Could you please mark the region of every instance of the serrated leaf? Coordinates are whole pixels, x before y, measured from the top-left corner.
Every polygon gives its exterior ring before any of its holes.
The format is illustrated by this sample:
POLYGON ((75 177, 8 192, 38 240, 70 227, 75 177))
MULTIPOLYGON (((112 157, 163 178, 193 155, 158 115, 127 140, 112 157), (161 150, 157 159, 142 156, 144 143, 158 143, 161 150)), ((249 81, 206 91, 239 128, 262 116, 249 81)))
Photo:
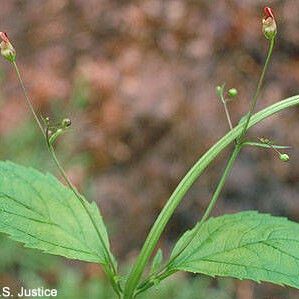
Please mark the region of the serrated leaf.
POLYGON ((43 174, 36 170, 17 165, 10 162, 0 162, 0 232, 8 234, 14 240, 24 243, 26 247, 39 249, 47 253, 90 262, 97 262, 103 264, 107 264, 107 255, 104 248, 105 246, 109 251, 109 241, 105 226, 99 211, 95 203, 89 203, 84 199, 85 205, 94 221, 101 236, 102 242, 86 210, 72 191, 59 182, 56 178, 49 174, 43 174))
POLYGON ((161 249, 159 248, 156 254, 153 259, 151 267, 150 274, 155 273, 158 269, 159 271, 159 267, 160 267, 163 260, 163 253, 161 249))
MULTIPOLYGON (((243 212, 236 214, 223 216, 215 218, 211 218, 203 224, 198 233, 192 241, 183 252, 174 259, 170 270, 181 270, 204 274, 212 276, 228 276, 240 279, 250 279, 258 282, 265 281, 281 285, 288 285, 299 289, 299 224, 282 217, 276 217, 266 214, 260 214, 256 212, 243 212)), ((173 251, 172 256, 176 256, 186 241, 194 231, 192 230, 185 233, 178 242, 173 251)))

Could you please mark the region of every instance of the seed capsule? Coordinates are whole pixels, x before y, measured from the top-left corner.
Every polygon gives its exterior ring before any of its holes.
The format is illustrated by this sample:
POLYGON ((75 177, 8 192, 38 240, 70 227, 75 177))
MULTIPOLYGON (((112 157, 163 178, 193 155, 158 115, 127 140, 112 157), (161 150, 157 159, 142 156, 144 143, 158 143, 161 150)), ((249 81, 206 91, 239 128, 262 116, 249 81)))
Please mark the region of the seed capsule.
POLYGON ((229 89, 227 93, 228 95, 228 97, 233 98, 237 96, 238 92, 236 88, 232 88, 230 89, 229 89))
POLYGON ((285 154, 280 154, 279 159, 284 162, 285 162, 289 161, 290 157, 289 159, 289 155, 284 153, 285 154))

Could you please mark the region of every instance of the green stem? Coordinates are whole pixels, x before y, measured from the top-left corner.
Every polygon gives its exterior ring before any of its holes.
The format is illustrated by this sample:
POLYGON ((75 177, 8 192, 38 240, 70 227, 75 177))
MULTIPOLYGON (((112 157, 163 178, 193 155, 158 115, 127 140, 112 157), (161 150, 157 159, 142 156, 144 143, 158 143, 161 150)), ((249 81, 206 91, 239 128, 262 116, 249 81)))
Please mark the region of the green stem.
MULTIPOLYGON (((155 222, 145 242, 134 266, 128 278, 124 292, 124 299, 130 299, 133 295, 146 265, 167 223, 184 196, 190 188, 194 182, 200 175, 205 168, 202 169, 195 164, 183 179, 169 199, 155 222)), ((244 125, 241 129, 241 133, 238 137, 237 145, 230 158, 227 167, 220 180, 219 184, 204 216, 199 225, 204 222, 209 215, 216 202, 224 184, 227 176, 241 148, 241 146, 249 126, 258 98, 265 75, 272 53, 274 45, 274 37, 270 42, 266 60, 257 86, 255 94, 251 102, 249 112, 244 125)), ((232 126, 226 105, 224 105, 226 114, 228 117, 230 127, 232 128, 232 126)), ((225 102, 223 98, 221 102, 225 102)), ((231 132, 234 132, 231 128, 231 132)), ((185 245, 188 246, 189 243, 185 245)))
POLYGON ((49 142, 48 137, 35 111, 32 103, 28 95, 24 84, 18 67, 15 61, 13 61, 13 65, 17 74, 18 79, 22 88, 23 93, 27 104, 34 117, 46 141, 48 149, 53 160, 59 170, 61 175, 67 184, 74 194, 79 200, 90 219, 98 235, 100 241, 105 251, 106 258, 108 262, 109 267, 103 265, 104 269, 110 280, 114 289, 119 296, 121 291, 119 284, 115 281, 115 277, 117 273, 113 260, 98 228, 95 221, 92 216, 87 206, 87 202, 85 201, 72 183, 67 176, 65 171, 61 165, 56 155, 55 151, 53 147, 49 142))
MULTIPOLYGON (((148 289, 155 285, 155 284, 154 280, 150 280, 142 284, 136 291, 134 298, 138 296, 141 292, 142 293, 148 289)), ((172 270, 170 271, 161 271, 157 277, 157 281, 161 281, 172 275, 177 272, 179 271, 175 270, 172 270)))
POLYGON ((226 101, 223 102, 225 112, 229 126, 230 130, 234 129, 233 128, 233 127, 229 111, 227 105, 226 101))
POLYGON ((223 104, 226 116, 229 126, 230 130, 234 129, 233 128, 233 127, 229 111, 227 104, 227 102, 224 98, 223 93, 221 95, 221 100, 223 104))
POLYGON ((195 227, 194 233, 190 237, 183 246, 181 250, 174 256, 170 259, 164 267, 155 273, 153 273, 137 288, 136 294, 139 294, 143 292, 154 285, 154 281, 156 280, 160 281, 171 275, 176 271, 173 270, 169 271, 168 269, 171 265, 175 258, 177 258, 186 248, 192 241, 198 233, 202 225, 209 216, 219 197, 220 193, 224 186, 226 180, 241 149, 245 146, 252 146, 271 149, 271 148, 278 149, 287 149, 291 147, 289 146, 271 145, 254 142, 247 141, 239 145, 235 145, 235 149, 231 155, 221 178, 217 187, 207 208, 201 220, 195 227))
POLYGON ((190 237, 185 243, 177 254, 172 257, 163 268, 158 273, 154 273, 143 282, 143 286, 139 289, 138 288, 138 293, 147 289, 151 287, 152 283, 152 279, 156 279, 161 280, 170 275, 168 269, 171 265, 174 260, 181 254, 194 239, 198 233, 202 225, 210 215, 216 203, 223 188, 227 178, 242 147, 241 145, 236 145, 228 161, 223 173, 214 193, 210 202, 201 220, 195 227, 194 231, 190 237))
POLYGON ((15 61, 12 62, 15 70, 17 74, 17 76, 21 86, 25 99, 28 106, 35 119, 35 120, 39 127, 44 137, 46 138, 45 132, 43 127, 33 107, 31 100, 30 100, 25 87, 22 79, 20 73, 19 69, 15 61))
POLYGON ((249 111, 241 134, 239 138, 239 143, 242 143, 246 134, 250 120, 254 112, 260 92, 264 79, 270 60, 273 50, 275 42, 275 38, 272 38, 270 41, 267 57, 258 83, 255 94, 252 101, 251 102, 249 111))
POLYGON ((195 227, 194 233, 190 237, 182 247, 182 248, 176 255, 171 258, 163 268, 156 272, 151 274, 138 288, 136 294, 143 292, 149 288, 154 285, 154 279, 159 281, 173 274, 173 270, 169 271, 168 270, 175 258, 177 258, 186 248, 192 241, 198 233, 201 227, 204 222, 209 216, 212 210, 216 203, 222 189, 234 163, 241 149, 245 146, 252 146, 271 149, 272 147, 276 149, 286 149, 291 147, 289 146, 283 146, 275 145, 269 146, 268 144, 264 144, 255 142, 246 141, 239 145, 235 145, 235 149, 231 155, 221 178, 217 187, 207 208, 201 220, 195 227))
POLYGON ((106 258, 107 258, 112 269, 113 274, 116 275, 116 271, 112 258, 109 253, 109 251, 106 247, 106 245, 98 228, 86 204, 88 204, 87 203, 69 179, 64 169, 61 165, 57 157, 54 149, 52 145, 48 144, 48 148, 54 162, 59 170, 61 174, 61 175, 66 182, 68 186, 79 200, 89 217, 93 225, 96 230, 101 243, 106 253, 106 258))
POLYGON ((247 141, 242 143, 242 147, 246 146, 250 146, 264 148, 272 149, 270 148, 279 149, 290 149, 291 147, 292 146, 287 146, 273 145, 269 146, 271 145, 255 142, 254 142, 247 141))
POLYGON ((175 258, 180 255, 191 242, 198 233, 202 225, 207 219, 210 215, 217 201, 226 181, 229 174, 240 151, 242 147, 241 145, 236 145, 231 155, 230 156, 226 166, 218 184, 210 202, 203 216, 196 226, 194 232, 191 237, 177 254, 171 258, 168 264, 169 266, 175 258))
MULTIPOLYGON (((145 241, 140 253, 127 281, 124 292, 124 299, 131 299, 134 292, 135 288, 139 281, 145 266, 149 259, 154 249, 157 242, 170 218, 181 201, 184 196, 196 180, 206 168, 218 155, 224 149, 240 135, 243 129, 243 122, 235 127, 224 136, 216 143, 198 160, 181 181, 165 205, 152 227, 145 241)), ((248 129, 261 121, 278 112, 292 106, 299 105, 299 96, 297 95, 276 103, 268 107, 252 116, 248 124, 248 129)))

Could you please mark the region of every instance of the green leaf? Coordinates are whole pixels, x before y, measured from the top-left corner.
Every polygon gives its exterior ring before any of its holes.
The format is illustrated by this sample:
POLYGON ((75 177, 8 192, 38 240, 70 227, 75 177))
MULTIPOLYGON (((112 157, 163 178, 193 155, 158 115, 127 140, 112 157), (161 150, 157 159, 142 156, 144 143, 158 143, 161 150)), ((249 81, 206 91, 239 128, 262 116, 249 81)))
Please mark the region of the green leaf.
POLYGON ((83 198, 86 209, 70 189, 67 188, 54 177, 49 174, 44 175, 36 170, 17 165, 13 163, 0 161, 0 231, 10 235, 11 239, 24 243, 26 247, 39 249, 47 253, 90 262, 97 262, 103 264, 107 264, 107 250, 109 250, 109 243, 106 229, 99 211, 95 203, 89 203, 83 198), (102 242, 87 212, 88 210, 100 233, 102 242))
POLYGON ((163 260, 163 253, 161 249, 159 248, 156 254, 153 259, 151 269, 150 274, 154 273, 159 270, 159 266, 160 267, 163 260))
MULTIPOLYGON (((169 220, 189 189, 190 189, 193 184, 210 164, 220 153, 242 133, 243 129, 243 124, 239 124, 231 130, 217 142, 203 155, 197 161, 180 182, 164 206, 152 227, 146 239, 128 278, 124 291, 124 298, 129 298, 134 292, 134 290, 138 283, 141 277, 145 267, 157 243, 169 220)), ((251 117, 248 127, 249 128, 276 113, 290 107, 299 105, 299 94, 274 104, 258 112, 251 117)))
MULTIPOLYGON (((243 212, 236 214, 223 216, 215 218, 211 218, 203 224, 199 232, 183 252, 174 259, 169 270, 181 270, 204 274, 212 276, 228 276, 240 279, 250 279, 258 282, 262 281, 266 281, 281 285, 286 285, 299 288, 299 224, 280 217, 276 217, 266 214, 260 214, 256 212, 243 212)), ((182 247, 184 243, 194 231, 192 230, 186 232, 178 242, 173 251, 172 256, 175 257, 182 247)))

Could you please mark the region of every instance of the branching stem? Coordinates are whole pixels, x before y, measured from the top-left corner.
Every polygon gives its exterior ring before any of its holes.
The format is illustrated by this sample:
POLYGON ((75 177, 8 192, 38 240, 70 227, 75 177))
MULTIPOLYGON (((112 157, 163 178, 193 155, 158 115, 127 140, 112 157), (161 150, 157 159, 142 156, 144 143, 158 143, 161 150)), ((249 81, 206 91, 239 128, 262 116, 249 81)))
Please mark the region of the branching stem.
MULTIPOLYGON (((190 178, 186 178, 187 176, 181 181, 177 188, 171 196, 164 207, 153 226, 145 242, 134 266, 128 278, 124 291, 124 299, 129 299, 133 298, 140 279, 146 265, 166 225, 176 208, 183 198, 186 193, 200 174, 198 176, 190 178), (185 185, 181 190, 180 187, 185 184, 185 185)), ((235 148, 230 157, 211 200, 203 217, 196 228, 196 232, 198 232, 200 227, 209 216, 218 199, 229 173, 242 147, 242 142, 243 142, 249 127, 250 121, 255 109, 265 75, 267 69, 270 61, 274 45, 274 38, 270 40, 270 42, 267 57, 260 77, 257 86, 254 96, 250 104, 249 112, 235 146, 235 148)), ((154 276, 154 279, 161 279, 161 275, 167 275, 167 269, 170 263, 167 263, 159 272, 158 276, 154 276)), ((183 251, 190 243, 194 239, 195 235, 194 233, 177 255, 180 255, 183 251)), ((233 131, 231 120, 226 105, 224 105, 231 131, 233 131)), ((146 279, 141 285, 146 286, 147 282, 151 285, 152 275, 146 279)), ((192 172, 193 168, 189 171, 192 172)))
MULTIPOLYGON (((173 262, 186 248, 192 241, 198 233, 202 225, 209 217, 216 203, 240 151, 244 145, 261 146, 256 144, 245 141, 246 133, 251 125, 251 119, 253 115, 272 53, 274 46, 274 38, 270 40, 267 57, 253 98, 250 104, 249 111, 243 124, 233 128, 233 127, 226 101, 221 97, 230 129, 231 137, 223 138, 223 142, 228 144, 237 138, 236 144, 231 154, 210 202, 201 220, 195 227, 194 232, 178 253, 170 259, 170 261, 161 269, 147 278, 138 286, 141 276, 148 261, 165 227, 176 208, 182 200, 184 196, 194 182, 217 155, 221 150, 226 146, 215 144, 206 155, 209 156, 209 160, 202 164, 203 157, 196 163, 183 179, 169 199, 154 224, 145 242, 138 258, 127 280, 123 296, 124 299, 131 299, 141 292, 152 286, 154 280, 162 280, 175 272, 170 266, 173 262)), ((13 64, 19 80, 26 102, 32 113, 47 143, 47 146, 53 160, 67 184, 79 200, 86 211, 93 225, 96 230, 105 252, 107 263, 104 268, 108 276, 117 295, 121 298, 122 294, 122 290, 120 285, 116 278, 117 273, 113 258, 88 208, 84 199, 79 193, 67 176, 57 157, 53 146, 48 139, 48 135, 35 111, 31 101, 28 95, 19 71, 17 64, 13 60, 13 64)))
POLYGON ((37 115, 33 106, 32 102, 29 97, 23 81, 18 67, 16 62, 13 60, 13 65, 15 70, 17 74, 18 79, 22 88, 22 91, 28 106, 33 115, 35 120, 43 135, 46 141, 47 147, 53 160, 59 171, 61 175, 69 187, 80 202, 88 215, 97 233, 101 243, 105 251, 105 255, 108 262, 109 268, 107 265, 103 265, 104 269, 110 280, 113 288, 119 297, 120 296, 121 290, 119 283, 117 283, 115 279, 117 272, 113 260, 102 236, 95 221, 88 208, 85 201, 70 180, 67 175, 64 169, 58 159, 56 155, 55 150, 53 146, 49 141, 46 131, 37 115))
POLYGON ((260 77, 256 90, 255 94, 250 104, 250 106, 248 114, 244 124, 243 130, 241 134, 239 139, 239 143, 243 142, 248 129, 248 126, 251 118, 254 112, 257 102, 260 92, 264 79, 270 60, 273 50, 275 42, 275 38, 272 38, 270 41, 266 60, 260 77))

